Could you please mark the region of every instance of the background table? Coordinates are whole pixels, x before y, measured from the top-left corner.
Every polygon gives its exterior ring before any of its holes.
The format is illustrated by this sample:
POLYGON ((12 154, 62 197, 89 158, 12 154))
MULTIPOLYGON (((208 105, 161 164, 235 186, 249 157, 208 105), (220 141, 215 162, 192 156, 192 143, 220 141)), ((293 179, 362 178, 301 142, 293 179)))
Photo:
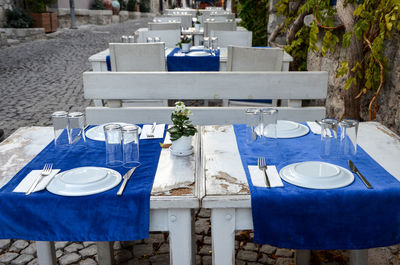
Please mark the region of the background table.
MULTIPOLYGON (((234 264, 235 251, 234 244, 235 230, 242 230, 253 229, 250 195, 246 177, 236 143, 233 127, 229 126, 207 126, 202 128, 202 163, 204 175, 203 181, 204 191, 202 203, 202 207, 211 209, 211 219, 213 258, 213 264, 234 264)), ((385 169, 400 181, 400 168, 397 161, 400 156, 400 137, 382 125, 376 122, 360 123, 358 141, 361 147, 385 169)), ((367 265, 367 250, 352 250, 350 256, 350 264, 367 265)), ((309 264, 309 251, 296 251, 296 260, 297 264, 309 264)))
MULTIPOLYGON (((150 231, 169 231, 170 241, 170 254, 171 264, 194 264, 192 229, 194 224, 193 209, 199 208, 199 198, 200 188, 198 179, 200 167, 200 145, 199 136, 193 138, 194 155, 183 157, 171 156, 169 149, 162 149, 158 166, 153 185, 150 201, 150 231)), ((42 150, 53 138, 53 129, 49 127, 22 127, 15 132, 0 144, 0 188, 4 185, 24 166, 42 150)), ((37 251, 40 264, 56 264, 55 251, 53 242, 42 242, 37 242, 37 251)), ((111 242, 97 242, 99 259, 99 264, 110 264, 113 257, 112 253, 111 242)), ((20 213, 22 217, 25 213, 20 213)))

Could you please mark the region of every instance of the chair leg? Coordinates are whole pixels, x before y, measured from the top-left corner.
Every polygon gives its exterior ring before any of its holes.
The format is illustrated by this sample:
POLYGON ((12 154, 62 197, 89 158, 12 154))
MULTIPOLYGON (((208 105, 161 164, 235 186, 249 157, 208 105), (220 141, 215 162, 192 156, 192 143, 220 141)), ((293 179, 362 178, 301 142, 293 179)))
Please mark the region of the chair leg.
POLYGON ((41 265, 56 265, 57 263, 56 259, 54 242, 50 241, 36 241, 37 254, 39 263, 41 265))
POLYGON ((113 251, 113 242, 101 241, 103 242, 96 242, 97 248, 98 260, 98 264, 101 265, 112 265, 114 264, 113 251))

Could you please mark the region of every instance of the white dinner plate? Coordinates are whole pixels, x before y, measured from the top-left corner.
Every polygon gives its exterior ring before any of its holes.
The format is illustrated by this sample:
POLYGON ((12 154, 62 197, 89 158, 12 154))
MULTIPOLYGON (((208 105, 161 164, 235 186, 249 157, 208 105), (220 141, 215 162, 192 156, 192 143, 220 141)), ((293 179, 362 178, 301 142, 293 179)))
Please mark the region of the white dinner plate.
MULTIPOLYGON (((308 127, 302 124, 296 122, 285 120, 278 120, 277 123, 277 138, 294 138, 306 135, 309 131, 308 127)), ((264 130, 264 134, 267 138, 272 136, 270 132, 268 132, 268 127, 267 125, 265 132, 264 130)), ((258 135, 260 134, 259 129, 260 128, 256 128, 255 130, 258 135)))
POLYGON ((192 51, 188 53, 187 56, 210 56, 211 54, 211 53, 204 51, 192 51))
MULTIPOLYGON (((133 125, 132 124, 120 122, 109 122, 111 123, 107 123, 96 126, 91 128, 86 131, 86 137, 93 140, 100 141, 105 141, 104 130, 104 126, 110 124, 119 124, 120 126, 131 125, 133 125)), ((138 134, 140 134, 142 130, 138 125, 138 134)))
POLYGON ((290 183, 297 186, 314 189, 332 189, 344 187, 350 185, 354 180, 354 175, 348 170, 342 167, 332 164, 324 162, 316 161, 306 161, 308 162, 303 162, 291 164, 286 166, 280 170, 280 174, 281 178, 290 183))
POLYGON ((100 193, 113 188, 120 183, 122 178, 120 174, 116 171, 111 169, 99 167, 80 167, 69 170, 60 173, 55 176, 46 188, 50 192, 54 194, 65 196, 82 196, 95 194, 100 193))
POLYGON ((206 48, 203 46, 191 46, 189 50, 192 50, 190 51, 195 50, 203 50, 206 48))

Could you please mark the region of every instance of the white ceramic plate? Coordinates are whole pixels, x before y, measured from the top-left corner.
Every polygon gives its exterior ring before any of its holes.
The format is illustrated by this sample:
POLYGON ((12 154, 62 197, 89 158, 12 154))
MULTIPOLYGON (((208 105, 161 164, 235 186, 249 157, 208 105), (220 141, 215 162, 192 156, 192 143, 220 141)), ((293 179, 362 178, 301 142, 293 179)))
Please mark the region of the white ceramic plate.
POLYGON ((332 164, 324 162, 316 161, 308 161, 306 162, 296 163, 288 165, 281 169, 279 175, 280 173, 281 178, 290 183, 297 186, 314 189, 332 189, 344 187, 350 185, 354 180, 354 175, 348 170, 342 167, 332 164))
MULTIPOLYGON (((104 126, 110 124, 119 124, 120 126, 131 125, 133 125, 132 124, 120 122, 109 122, 111 123, 107 123, 96 126, 91 128, 86 131, 86 137, 93 140, 100 141, 105 141, 104 130, 104 126)), ((142 130, 138 125, 138 134, 140 134, 142 130)))
POLYGON ((186 55, 189 56, 208 56, 212 55, 208 52, 202 51, 194 51, 190 52, 186 55))
POLYGON ((111 169, 99 167, 81 167, 65 171, 58 174, 54 177, 47 187, 48 191, 54 194, 65 196, 82 196, 95 194, 100 193, 113 188, 120 183, 122 178, 120 174, 116 171, 111 169))
POLYGON ((205 47, 203 46, 192 46, 192 48, 191 46, 189 50, 204 50, 205 47))
MULTIPOLYGON (((294 138, 306 135, 309 131, 308 127, 302 124, 296 122, 284 120, 278 120, 277 123, 277 138, 294 138)), ((270 132, 269 134, 267 129, 263 134, 267 137, 271 137, 270 132)), ((260 128, 255 128, 257 134, 260 134, 259 129, 260 128)), ((267 128, 268 130, 268 125, 267 128)))

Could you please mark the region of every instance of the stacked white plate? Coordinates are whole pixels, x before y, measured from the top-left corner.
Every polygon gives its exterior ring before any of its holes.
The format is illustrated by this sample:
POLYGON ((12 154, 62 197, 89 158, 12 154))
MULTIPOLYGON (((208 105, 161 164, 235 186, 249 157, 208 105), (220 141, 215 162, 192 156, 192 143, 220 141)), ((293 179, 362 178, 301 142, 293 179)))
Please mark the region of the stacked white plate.
POLYGON ((52 193, 59 195, 68 196, 82 196, 94 194, 102 192, 113 188, 119 184, 122 178, 120 174, 116 171, 111 169, 99 167, 81 167, 68 170, 63 172, 56 175, 47 187, 47 190, 52 193))
POLYGON ((288 165, 281 169, 279 175, 280 173, 281 178, 290 183, 297 186, 314 189, 332 189, 344 187, 350 185, 354 180, 354 175, 348 170, 342 167, 332 164, 324 162, 316 161, 308 161, 306 162, 296 163, 288 165))
MULTIPOLYGON (((131 125, 133 125, 132 124, 120 122, 109 122, 111 123, 107 123, 96 126, 91 128, 86 131, 86 137, 93 140, 100 141, 105 141, 104 128, 105 125, 112 124, 119 124, 120 126, 131 125)), ((141 129, 138 125, 138 134, 142 133, 141 132, 141 129)))
POLYGON ((211 53, 204 51, 192 51, 188 53, 187 56, 210 56, 211 54, 211 53))
MULTIPOLYGON (((277 123, 277 138, 294 138, 306 135, 309 131, 308 127, 302 124, 296 122, 285 120, 278 120, 277 123)), ((264 136, 268 137, 272 137, 271 131, 267 129, 270 126, 267 126, 264 130, 264 136)), ((260 134, 258 127, 256 130, 257 134, 260 134)))

